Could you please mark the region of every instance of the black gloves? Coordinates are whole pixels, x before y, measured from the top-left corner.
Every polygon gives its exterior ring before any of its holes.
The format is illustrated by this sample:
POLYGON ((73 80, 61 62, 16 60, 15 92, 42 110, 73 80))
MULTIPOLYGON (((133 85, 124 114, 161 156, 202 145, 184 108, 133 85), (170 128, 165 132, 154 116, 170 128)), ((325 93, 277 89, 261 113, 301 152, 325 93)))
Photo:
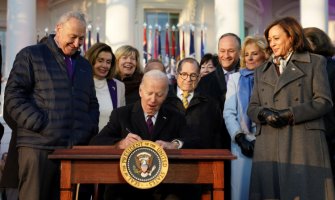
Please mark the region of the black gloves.
POLYGON ((279 114, 279 113, 274 110, 268 108, 264 108, 259 112, 258 117, 259 121, 260 120, 262 124, 268 124, 273 127, 275 128, 279 128, 279 127, 283 126, 283 125, 280 119, 279 114))
POLYGON ((278 113, 280 118, 284 123, 286 125, 293 125, 293 116, 292 112, 288 109, 283 109, 285 110, 277 110, 278 113))
POLYGON ((250 141, 246 139, 246 135, 243 133, 239 133, 235 136, 235 140, 236 142, 239 146, 241 148, 242 154, 248 157, 252 158, 254 149, 254 145, 255 141, 256 140, 250 141))
POLYGON ((267 108, 263 108, 259 113, 258 115, 258 119, 262 122, 260 123, 268 124, 273 127, 275 128, 279 128, 283 127, 287 125, 292 125, 293 123, 293 116, 292 112, 288 109, 280 110, 271 109, 267 108))

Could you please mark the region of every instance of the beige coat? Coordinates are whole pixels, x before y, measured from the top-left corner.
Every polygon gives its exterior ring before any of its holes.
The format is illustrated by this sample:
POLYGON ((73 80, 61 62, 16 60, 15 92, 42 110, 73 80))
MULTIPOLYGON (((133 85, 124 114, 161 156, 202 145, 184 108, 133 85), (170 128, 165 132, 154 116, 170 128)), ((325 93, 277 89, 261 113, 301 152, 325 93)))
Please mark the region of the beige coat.
POLYGON ((251 180, 250 199, 274 199, 291 200, 295 199, 308 200, 322 199, 335 200, 334 189, 325 135, 325 129, 322 117, 325 114, 332 108, 332 103, 326 69, 326 61, 323 57, 305 52, 306 53, 294 53, 289 61, 285 70, 279 77, 271 58, 262 66, 257 69, 255 73, 255 81, 253 94, 251 98, 248 113, 251 119, 257 123, 257 136, 253 161, 253 166, 251 180), (258 113, 264 107, 279 109, 289 109, 293 112, 295 125, 281 128, 274 128, 268 125, 261 125, 257 117, 258 113))

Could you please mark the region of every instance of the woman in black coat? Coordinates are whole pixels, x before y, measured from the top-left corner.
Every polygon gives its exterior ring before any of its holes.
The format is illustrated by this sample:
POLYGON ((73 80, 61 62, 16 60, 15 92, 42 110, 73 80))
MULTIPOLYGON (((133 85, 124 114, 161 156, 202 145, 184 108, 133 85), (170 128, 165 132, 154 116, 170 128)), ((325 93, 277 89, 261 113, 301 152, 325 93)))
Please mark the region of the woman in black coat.
POLYGON ((16 146, 17 130, 16 132, 17 128, 16 122, 8 115, 8 113, 6 109, 4 109, 3 117, 7 124, 11 129, 12 130, 12 134, 10 142, 9 147, 7 158, 3 173, 0 184, 0 187, 5 189, 7 200, 18 200, 18 181, 19 183, 18 174, 18 152, 16 146))
POLYGON ((140 99, 139 92, 139 88, 143 75, 140 59, 139 51, 135 48, 129 45, 123 45, 116 50, 115 55, 116 63, 116 67, 114 68, 112 73, 113 77, 117 79, 125 84, 125 93, 126 105, 132 104, 136 102, 136 101, 140 99))
MULTIPOLYGON (((335 54, 335 48, 330 39, 328 35, 323 31, 315 27, 310 27, 308 28, 304 28, 304 33, 307 39, 311 43, 312 52, 324 56, 327 60, 327 64, 326 68, 327 70, 330 87, 332 98, 333 104, 335 101, 335 60, 332 58, 335 54)), ((329 113, 325 114, 324 120, 326 128, 326 140, 327 140, 331 163, 332 167, 333 177, 334 181, 335 181, 334 173, 335 175, 335 106, 333 106, 329 113)))

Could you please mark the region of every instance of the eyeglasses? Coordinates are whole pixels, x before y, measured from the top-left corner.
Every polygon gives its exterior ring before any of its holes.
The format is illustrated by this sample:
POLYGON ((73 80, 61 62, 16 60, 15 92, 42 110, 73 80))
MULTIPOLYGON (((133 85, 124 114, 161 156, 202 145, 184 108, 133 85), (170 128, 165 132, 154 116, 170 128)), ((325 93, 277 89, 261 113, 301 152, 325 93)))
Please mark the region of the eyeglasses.
POLYGON ((183 80, 187 80, 188 78, 189 76, 191 80, 194 81, 199 77, 199 75, 194 73, 190 74, 188 74, 185 72, 183 73, 179 73, 179 75, 183 80))

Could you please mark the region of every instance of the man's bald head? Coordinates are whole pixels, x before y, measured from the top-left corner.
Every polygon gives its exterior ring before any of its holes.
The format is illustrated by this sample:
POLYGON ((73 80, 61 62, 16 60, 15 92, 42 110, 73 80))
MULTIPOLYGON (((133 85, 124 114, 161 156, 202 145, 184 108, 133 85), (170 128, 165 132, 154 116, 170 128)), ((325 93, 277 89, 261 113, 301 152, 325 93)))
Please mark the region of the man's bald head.
POLYGON ((144 73, 145 73, 152 70, 156 69, 161 71, 165 73, 166 73, 165 67, 163 63, 161 63, 163 62, 157 59, 152 59, 148 61, 144 69, 144 73))

